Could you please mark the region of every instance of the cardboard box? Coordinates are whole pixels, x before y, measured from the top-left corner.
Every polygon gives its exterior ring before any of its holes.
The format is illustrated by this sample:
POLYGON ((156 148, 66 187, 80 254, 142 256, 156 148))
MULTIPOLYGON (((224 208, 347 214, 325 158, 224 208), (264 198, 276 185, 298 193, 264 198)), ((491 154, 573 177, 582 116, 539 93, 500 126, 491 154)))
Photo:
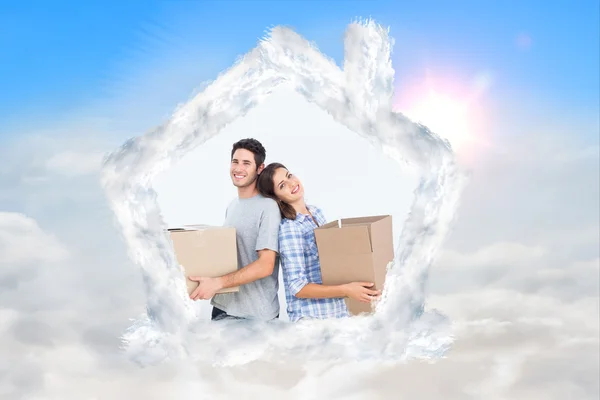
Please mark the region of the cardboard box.
MULTIPOLYGON (((173 245, 177 261, 183 267, 189 295, 198 287, 198 282, 192 281, 187 277, 192 276, 217 277, 236 271, 238 267, 236 233, 235 228, 201 225, 184 225, 184 227, 168 229, 173 245)), ((240 287, 221 289, 218 293, 225 293, 238 292, 240 287)))
MULTIPOLYGON (((394 258, 392 219, 391 215, 350 218, 334 221, 317 228, 314 231, 319 254, 323 285, 338 285, 358 281, 373 282, 375 290, 383 290, 388 265, 394 258)), ((371 304, 359 302, 355 300, 346 298, 346 304, 353 315, 372 312, 371 304)))

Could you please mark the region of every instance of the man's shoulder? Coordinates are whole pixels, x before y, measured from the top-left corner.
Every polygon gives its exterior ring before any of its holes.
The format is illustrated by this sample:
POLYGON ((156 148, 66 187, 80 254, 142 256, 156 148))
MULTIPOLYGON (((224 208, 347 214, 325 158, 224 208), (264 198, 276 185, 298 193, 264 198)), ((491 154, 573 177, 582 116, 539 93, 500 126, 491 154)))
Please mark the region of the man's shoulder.
POLYGON ((228 209, 233 207, 239 203, 239 201, 238 197, 233 197, 229 202, 226 208, 228 209))
POLYGON ((260 195, 258 195, 257 198, 258 203, 261 210, 265 210, 271 212, 275 212, 279 213, 279 207, 277 203, 274 199, 260 195))
POLYGON ((257 201, 262 204, 266 204, 273 205, 277 206, 277 202, 273 199, 269 197, 264 196, 260 194, 259 193, 256 197, 257 201))
POLYGON ((241 218, 248 220, 261 220, 266 217, 277 223, 281 216, 279 208, 276 201, 270 198, 258 195, 253 198, 241 202, 236 199, 232 204, 241 218))

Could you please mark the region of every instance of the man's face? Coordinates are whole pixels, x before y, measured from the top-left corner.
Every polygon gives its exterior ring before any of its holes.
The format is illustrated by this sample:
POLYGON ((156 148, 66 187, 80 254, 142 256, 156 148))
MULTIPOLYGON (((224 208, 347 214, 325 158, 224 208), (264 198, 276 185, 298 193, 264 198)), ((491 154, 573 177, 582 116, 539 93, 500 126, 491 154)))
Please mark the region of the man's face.
POLYGON ((244 149, 237 149, 232 157, 230 169, 230 176, 235 187, 242 188, 254 184, 260 172, 265 166, 261 165, 258 171, 254 157, 254 155, 251 151, 244 149))

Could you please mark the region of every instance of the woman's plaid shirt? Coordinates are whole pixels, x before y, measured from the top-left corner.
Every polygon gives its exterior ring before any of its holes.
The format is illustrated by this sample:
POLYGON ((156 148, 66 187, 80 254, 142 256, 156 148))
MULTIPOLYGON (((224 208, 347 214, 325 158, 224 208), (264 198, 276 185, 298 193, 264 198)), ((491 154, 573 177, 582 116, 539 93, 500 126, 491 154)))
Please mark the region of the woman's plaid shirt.
MULTIPOLYGON (((317 226, 310 215, 297 213, 295 221, 285 218, 281 222, 279 234, 279 250, 284 282, 288 316, 293 323, 301 318, 312 319, 339 318, 350 316, 343 298, 304 299, 294 296, 308 283, 322 284, 320 265, 314 230, 317 226)), ((314 206, 306 206, 320 226, 327 223, 321 210, 314 206)))

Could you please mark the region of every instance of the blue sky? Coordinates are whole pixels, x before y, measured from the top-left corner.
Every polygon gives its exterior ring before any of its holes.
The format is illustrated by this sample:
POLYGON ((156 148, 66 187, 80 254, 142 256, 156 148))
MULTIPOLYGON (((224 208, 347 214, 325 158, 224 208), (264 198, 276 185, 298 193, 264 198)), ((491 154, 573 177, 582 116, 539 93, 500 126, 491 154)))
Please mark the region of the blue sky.
MULTIPOLYGON (((192 51, 201 80, 212 79, 239 56, 253 47, 268 27, 281 24, 290 26, 312 41, 339 63, 343 60, 343 30, 354 17, 371 17, 389 27, 396 40, 394 54, 398 85, 407 77, 421 72, 426 65, 457 75, 471 75, 481 70, 492 70, 496 79, 492 102, 503 102, 540 111, 570 110, 574 114, 593 118, 599 110, 599 7, 597 1, 577 1, 568 7, 566 2, 531 1, 527 2, 435 1, 410 2, 392 1, 255 2, 251 1, 217 2, 190 1, 168 2, 142 1, 120 1, 2 2, 0 17, 0 140, 16 135, 20 127, 67 115, 83 105, 109 101, 130 89, 137 74, 152 65, 169 65, 169 56, 192 51), (520 50, 516 43, 519 35, 531 38, 531 47, 520 50)), ((171 67, 177 69, 177 60, 174 56, 171 67)))

